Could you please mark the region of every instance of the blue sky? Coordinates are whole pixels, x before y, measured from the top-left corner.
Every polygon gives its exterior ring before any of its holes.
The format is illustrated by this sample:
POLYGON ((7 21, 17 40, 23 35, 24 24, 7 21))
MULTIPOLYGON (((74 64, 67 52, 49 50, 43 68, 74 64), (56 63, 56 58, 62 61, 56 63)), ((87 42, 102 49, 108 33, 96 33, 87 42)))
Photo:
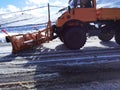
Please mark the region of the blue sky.
POLYGON ((0 3, 0 7, 7 7, 7 5, 14 5, 19 7, 23 7, 25 4, 25 0, 0 0, 2 3, 0 3))
POLYGON ((18 8, 22 9, 27 6, 31 6, 34 5, 39 6, 45 4, 49 3, 48 2, 52 4, 64 5, 67 4, 68 0, 0 0, 2 3, 0 3, 0 8, 5 8, 9 5, 12 5, 17 7, 18 8))
MULTIPOLYGON (((2 3, 0 3, 0 14, 11 12, 20 11, 28 9, 36 8, 37 7, 46 6, 48 2, 53 5, 63 6, 67 6, 68 0, 1 0, 2 3)), ((36 10, 27 12, 25 13, 36 15, 36 16, 39 15, 40 16, 45 14, 47 13, 45 13, 47 8, 43 8, 43 9, 36 10)), ((52 9, 52 13, 55 13, 56 11, 56 14, 58 9, 52 9)))

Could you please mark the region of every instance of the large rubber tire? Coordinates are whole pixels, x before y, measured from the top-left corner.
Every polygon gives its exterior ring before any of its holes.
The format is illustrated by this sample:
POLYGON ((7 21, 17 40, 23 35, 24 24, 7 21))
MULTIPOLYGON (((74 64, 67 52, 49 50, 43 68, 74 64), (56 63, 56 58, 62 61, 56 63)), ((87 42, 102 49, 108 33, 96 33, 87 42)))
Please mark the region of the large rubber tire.
POLYGON ((86 41, 86 34, 84 30, 83 30, 79 27, 71 27, 66 33, 64 36, 64 44, 70 49, 75 49, 73 50, 78 49, 79 49, 83 47, 86 41))
POLYGON ((61 37, 58 38, 62 41, 60 42, 64 42, 64 39, 61 37))
POLYGON ((115 39, 116 43, 120 45, 120 21, 116 23, 116 28, 115 35, 115 39))
POLYGON ((101 32, 98 36, 98 37, 101 41, 106 42, 111 40, 114 36, 114 32, 110 31, 111 32, 105 32, 107 33, 101 32))
POLYGON ((120 45, 120 31, 118 30, 116 30, 115 35, 115 39, 116 43, 120 45))

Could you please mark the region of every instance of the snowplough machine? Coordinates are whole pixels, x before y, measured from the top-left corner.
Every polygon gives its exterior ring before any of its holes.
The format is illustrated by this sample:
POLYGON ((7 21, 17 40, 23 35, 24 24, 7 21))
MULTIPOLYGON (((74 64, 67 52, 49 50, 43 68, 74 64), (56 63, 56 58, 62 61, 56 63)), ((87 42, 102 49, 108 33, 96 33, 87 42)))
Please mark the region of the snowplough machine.
POLYGON ((90 36, 97 35, 99 39, 105 42, 111 40, 115 35, 115 39, 116 43, 120 45, 120 8, 96 8, 96 0, 69 0, 69 6, 65 9, 59 10, 64 12, 56 21, 55 25, 52 25, 50 19, 50 9, 48 4, 48 17, 49 17, 46 29, 36 32, 27 34, 21 34, 17 35, 7 36, 7 41, 9 41, 12 43, 13 51, 11 52, 16 53, 31 47, 37 46, 43 43, 48 42, 58 37, 59 37, 62 42, 70 49, 79 49, 83 47, 86 42, 88 36, 90 36))

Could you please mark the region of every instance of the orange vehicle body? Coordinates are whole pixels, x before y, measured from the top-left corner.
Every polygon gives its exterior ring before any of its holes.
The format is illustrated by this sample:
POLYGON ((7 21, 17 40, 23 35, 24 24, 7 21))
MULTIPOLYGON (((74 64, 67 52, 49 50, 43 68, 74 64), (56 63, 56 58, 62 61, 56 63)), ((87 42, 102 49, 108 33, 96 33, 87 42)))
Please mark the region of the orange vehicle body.
POLYGON ((96 21, 97 19, 96 13, 96 9, 94 8, 73 8, 75 9, 71 9, 70 14, 69 12, 65 12, 62 16, 58 18, 58 22, 57 20, 56 26, 61 27, 65 24, 64 23, 70 20, 76 19, 77 20, 81 20, 79 21, 85 22, 96 21))
MULTIPOLYGON (((50 14, 49 14, 49 18, 47 26, 43 31, 35 32, 37 33, 32 33, 28 35, 26 34, 22 35, 18 35, 10 36, 7 37, 12 44, 13 49, 13 53, 15 53, 28 48, 39 45, 46 42, 54 39, 58 37, 59 37, 62 42, 70 49, 79 49, 84 46, 85 43, 87 38, 86 39, 87 35, 91 34, 91 29, 93 33, 94 29, 98 31, 100 33, 97 34, 100 40, 101 39, 103 41, 107 41, 111 40, 114 35, 115 37, 116 43, 120 45, 120 8, 96 8, 96 0, 71 0, 69 1, 70 5, 72 2, 70 1, 74 1, 73 5, 72 7, 68 6, 67 11, 66 11, 56 20, 56 24, 55 25, 51 25, 50 18, 50 14), (85 7, 86 4, 83 5, 83 2, 88 2, 92 5, 88 7, 85 7), (79 1, 77 2, 79 6, 77 8, 77 4, 75 4, 75 1, 79 1), (96 23, 98 27, 96 29, 96 23), (91 23, 94 23, 92 26, 91 23), (26 35, 28 36, 26 37, 25 37, 26 35), (55 33, 56 35, 53 34, 55 33), (93 27, 94 24, 94 28, 93 27), (26 39, 27 38, 29 39, 26 39)), ((50 12, 48 8, 48 13, 51 13, 50 12)))
POLYGON ((97 9, 96 15, 97 13, 97 19, 100 20, 114 20, 115 21, 120 20, 120 8, 100 8, 102 9, 97 9))
POLYGON ((117 21, 115 20, 120 20, 120 8, 98 8, 100 9, 92 8, 73 8, 75 9, 71 9, 70 14, 69 12, 65 12, 58 20, 56 24, 58 27, 62 27, 64 24, 66 22, 70 20, 77 19, 75 20, 79 20, 83 22, 93 22, 99 20, 112 20, 117 21))

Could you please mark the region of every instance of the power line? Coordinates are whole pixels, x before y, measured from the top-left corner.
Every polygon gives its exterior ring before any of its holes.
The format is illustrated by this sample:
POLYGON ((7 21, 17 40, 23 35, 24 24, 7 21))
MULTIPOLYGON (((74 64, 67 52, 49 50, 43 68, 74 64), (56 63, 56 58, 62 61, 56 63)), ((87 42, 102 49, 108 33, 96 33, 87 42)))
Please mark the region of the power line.
MULTIPOLYGON (((29 11, 42 8, 49 7, 47 6, 40 6, 42 7, 38 7, 30 9, 23 10, 19 11, 6 13, 0 14, 1 15, 13 14, 16 13, 29 11)), ((57 7, 58 8, 63 7, 65 6, 60 6, 50 5, 50 7, 57 7)))
POLYGON ((24 21, 32 19, 33 18, 28 18, 24 19, 16 20, 8 22, 1 24, 2 25, 10 24, 22 21, 24 21))
MULTIPOLYGON (((1 15, 6 15, 16 13, 29 11, 42 8, 49 7, 47 6, 40 6, 42 7, 38 7, 24 10, 20 11, 12 12, 0 14, 1 15)), ((0 25, 4 25, 18 22, 23 21, 30 20, 31 18, 28 19, 29 18, 24 19, 16 20, 6 22, 0 25)), ((57 8, 63 8, 65 6, 59 6, 55 5, 57 6, 53 5, 50 5, 50 7, 57 8)), ((43 23, 42 22, 42 24, 43 24, 43 23)))
POLYGON ((62 6, 54 5, 50 5, 50 7, 56 7, 60 8, 60 7, 64 8, 66 6, 62 6))
POLYGON ((23 10, 19 11, 6 13, 0 14, 0 15, 4 15, 16 13, 22 12, 29 11, 41 8, 48 7, 46 6, 40 6, 42 7, 38 7, 30 9, 23 10))

